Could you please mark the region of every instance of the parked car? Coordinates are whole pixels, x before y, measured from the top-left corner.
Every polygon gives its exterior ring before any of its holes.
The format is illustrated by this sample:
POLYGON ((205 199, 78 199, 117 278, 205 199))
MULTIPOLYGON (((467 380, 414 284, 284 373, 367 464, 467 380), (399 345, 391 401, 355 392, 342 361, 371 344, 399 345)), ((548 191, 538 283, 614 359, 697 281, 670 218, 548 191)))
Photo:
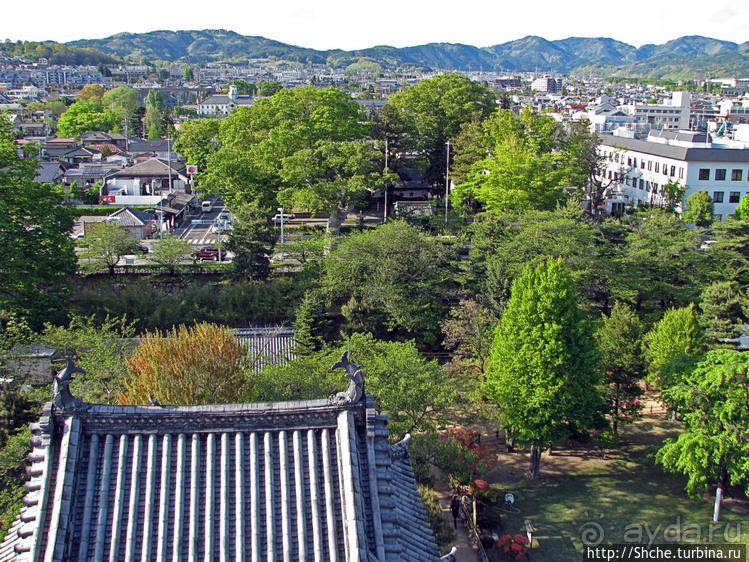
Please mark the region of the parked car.
POLYGON ((199 249, 192 252, 192 255, 195 260, 206 260, 204 259, 218 260, 219 252, 218 248, 214 246, 204 246, 199 249))
POLYGON ((149 253, 149 249, 147 246, 140 244, 134 244, 134 248, 136 252, 139 252, 145 254, 149 253))

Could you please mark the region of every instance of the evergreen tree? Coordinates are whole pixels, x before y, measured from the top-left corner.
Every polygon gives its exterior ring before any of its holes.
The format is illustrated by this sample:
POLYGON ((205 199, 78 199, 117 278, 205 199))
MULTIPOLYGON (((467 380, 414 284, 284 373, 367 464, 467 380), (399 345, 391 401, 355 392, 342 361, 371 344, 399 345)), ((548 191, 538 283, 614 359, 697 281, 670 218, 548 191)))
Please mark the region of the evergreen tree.
POLYGON ((705 333, 705 338, 710 345, 716 344, 721 338, 738 338, 741 334, 741 326, 746 320, 744 309, 744 298, 735 283, 724 281, 722 282, 715 282, 703 290, 700 300, 700 323, 705 333))
POLYGON ((601 361, 603 389, 602 394, 609 405, 613 433, 618 434, 618 422, 634 421, 640 409, 637 399, 644 393, 638 384, 645 374, 645 363, 642 348, 643 327, 639 319, 629 306, 617 302, 608 317, 604 316, 602 324, 596 334, 601 354, 601 361))
POLYGON ((511 296, 504 314, 496 330, 492 348, 492 362, 487 373, 486 388, 488 396, 496 400, 502 412, 502 420, 518 441, 531 444, 530 480, 539 478, 541 453, 543 448, 593 426, 598 419, 603 406, 597 387, 600 378, 596 369, 597 351, 588 321, 576 301, 573 283, 569 272, 561 259, 553 259, 534 267, 528 265, 513 283, 511 296))
POLYGON ((247 204, 237 209, 235 213, 237 221, 230 233, 225 247, 235 254, 232 263, 235 274, 251 280, 261 280, 267 278, 270 271, 270 256, 276 237, 272 223, 267 215, 253 205, 247 204))
POLYGON ((297 310, 295 325, 295 354, 300 355, 308 355, 322 349, 329 334, 331 326, 327 316, 327 308, 323 293, 315 288, 306 291, 297 310))
POLYGON ((715 483, 725 492, 729 485, 742 485, 749 494, 749 458, 747 454, 747 429, 749 425, 749 409, 746 404, 749 393, 749 380, 746 375, 749 370, 749 357, 745 352, 723 349, 717 349, 707 353, 705 358, 682 382, 665 392, 670 403, 680 403, 686 430, 676 439, 666 439, 655 460, 671 472, 681 472, 688 477, 686 488, 689 493, 698 496, 707 491, 708 484, 715 483))

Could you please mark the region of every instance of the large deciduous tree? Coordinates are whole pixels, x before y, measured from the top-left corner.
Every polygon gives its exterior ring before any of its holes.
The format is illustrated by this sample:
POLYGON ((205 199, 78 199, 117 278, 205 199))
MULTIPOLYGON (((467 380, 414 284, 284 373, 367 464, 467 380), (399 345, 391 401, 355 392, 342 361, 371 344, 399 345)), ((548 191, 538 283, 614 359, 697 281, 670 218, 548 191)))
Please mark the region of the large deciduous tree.
POLYGON ((472 164, 466 175, 466 180, 453 189, 452 197, 456 205, 464 206, 473 201, 479 201, 488 212, 502 212, 533 209, 551 210, 568 195, 563 189, 581 181, 580 158, 572 154, 569 145, 569 135, 552 117, 524 109, 519 116, 508 110, 500 110, 480 124, 480 132, 466 142, 479 142, 479 148, 468 146, 459 146, 457 150, 473 152, 482 155, 480 159, 472 164))
POLYGON ((572 279, 562 260, 554 259, 534 267, 528 265, 513 284, 511 298, 496 330, 492 350, 492 362, 487 373, 486 393, 498 403, 503 423, 518 441, 529 444, 531 448, 529 479, 539 478, 542 449, 561 439, 591 427, 600 417, 602 401, 598 391, 597 350, 587 318, 577 304, 572 279))
POLYGON ((34 182, 39 162, 31 158, 22 158, 5 120, 0 116, 0 226, 0 244, 3 249, 3 258, 0 267, 0 308, 6 313, 13 313, 36 329, 46 321, 62 321, 65 317, 65 303, 75 270, 75 257, 72 244, 68 236, 73 224, 72 216, 62 205, 62 198, 47 185, 34 182))
POLYGON ((402 221, 392 221, 372 230, 355 233, 343 241, 341 245, 330 253, 325 264, 326 271, 325 284, 335 304, 342 305, 353 299, 367 311, 365 320, 367 330, 376 333, 383 327, 402 336, 417 337, 423 342, 434 345, 439 337, 439 323, 444 314, 446 293, 450 287, 450 275, 449 254, 439 240, 424 234, 402 221), (380 325, 378 317, 383 320, 384 326, 380 325))
POLYGON ((290 90, 283 90, 268 98, 257 100, 250 108, 239 108, 221 124, 218 137, 220 149, 209 157, 206 173, 200 178, 204 187, 220 196, 232 206, 251 203, 270 212, 281 202, 285 207, 327 211, 331 217, 329 226, 335 230, 352 204, 356 204, 367 191, 375 190, 383 180, 382 153, 368 139, 369 127, 365 124, 361 108, 345 93, 332 88, 318 89, 306 87, 290 90))
POLYGON ((82 100, 74 103, 61 115, 58 121, 58 135, 66 137, 78 137, 85 132, 94 131, 110 131, 117 127, 121 119, 119 113, 115 110, 104 107, 100 101, 93 101, 82 100))
POLYGON ((423 156, 426 181, 434 185, 443 185, 446 169, 446 141, 457 138, 463 124, 489 116, 496 108, 496 93, 458 73, 447 73, 420 82, 416 85, 390 96, 387 104, 382 111, 383 130, 382 135, 394 141, 394 147, 401 151, 419 151, 423 156))
MULTIPOLYGON (((686 374, 690 372, 705 350, 704 335, 698 321, 694 304, 678 309, 669 309, 663 316, 644 337, 649 374, 649 380, 657 385, 662 392, 682 382, 686 374)), ((674 404, 669 402, 665 394, 663 400, 673 408, 674 404)))
POLYGON ((212 119, 198 119, 185 121, 180 127, 178 136, 174 144, 174 150, 187 159, 189 164, 197 165, 199 174, 206 170, 209 156, 218 150, 219 121, 212 119))

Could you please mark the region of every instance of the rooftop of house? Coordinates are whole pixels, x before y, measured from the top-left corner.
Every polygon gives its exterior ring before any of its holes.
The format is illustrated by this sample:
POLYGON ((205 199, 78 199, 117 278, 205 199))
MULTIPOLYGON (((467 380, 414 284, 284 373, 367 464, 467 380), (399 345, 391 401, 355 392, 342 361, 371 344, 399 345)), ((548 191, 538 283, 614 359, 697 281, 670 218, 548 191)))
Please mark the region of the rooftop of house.
POLYGON ((408 455, 408 438, 395 445, 388 444, 387 416, 377 415, 371 396, 365 394, 362 371, 344 355, 334 367, 342 367, 349 381, 347 389, 324 399, 287 402, 189 406, 109 406, 84 403, 68 391, 73 374, 82 371, 70 361, 55 378, 53 401, 46 405, 40 422, 32 426, 31 478, 22 511, 0 547, 0 561, 63 560, 142 560, 203 559, 207 554, 249 560, 301 560, 434 561, 440 558, 418 493, 408 455))

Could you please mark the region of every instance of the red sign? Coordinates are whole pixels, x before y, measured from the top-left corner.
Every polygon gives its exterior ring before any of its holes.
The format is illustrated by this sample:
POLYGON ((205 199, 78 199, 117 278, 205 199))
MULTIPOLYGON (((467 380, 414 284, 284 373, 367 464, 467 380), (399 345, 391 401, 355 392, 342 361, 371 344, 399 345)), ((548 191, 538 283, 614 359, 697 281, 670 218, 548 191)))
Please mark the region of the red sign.
POLYGON ((198 173, 198 169, 197 165, 187 165, 186 168, 186 173, 190 175, 193 175, 198 173))
POLYGON ((115 203, 115 196, 113 195, 101 195, 99 198, 99 202, 102 203, 115 203))

